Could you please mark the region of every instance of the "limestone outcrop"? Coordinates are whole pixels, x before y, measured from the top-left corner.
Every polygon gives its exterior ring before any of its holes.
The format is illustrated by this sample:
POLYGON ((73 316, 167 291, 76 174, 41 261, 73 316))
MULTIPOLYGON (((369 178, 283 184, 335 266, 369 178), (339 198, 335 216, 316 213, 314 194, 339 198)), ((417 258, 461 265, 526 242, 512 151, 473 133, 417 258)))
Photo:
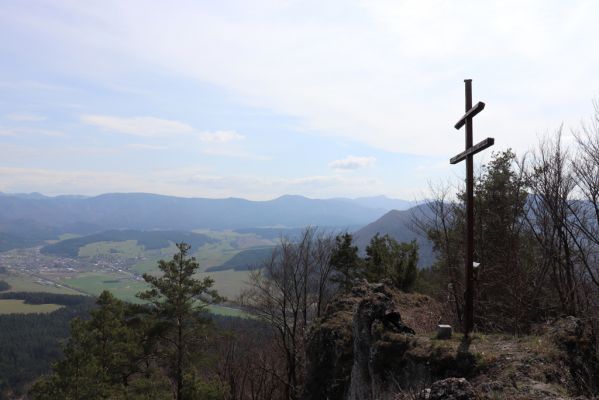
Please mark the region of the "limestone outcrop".
POLYGON ((504 334, 475 334, 467 340, 457 333, 449 340, 437 340, 435 330, 438 321, 442 319, 442 307, 434 300, 422 295, 401 293, 387 284, 373 284, 363 281, 357 283, 351 291, 332 302, 321 319, 316 321, 309 333, 307 344, 307 372, 303 400, 348 400, 481 399, 587 399, 599 393, 599 357, 597 351, 597 338, 589 323, 573 317, 561 318, 541 326, 534 335, 518 337, 504 334))

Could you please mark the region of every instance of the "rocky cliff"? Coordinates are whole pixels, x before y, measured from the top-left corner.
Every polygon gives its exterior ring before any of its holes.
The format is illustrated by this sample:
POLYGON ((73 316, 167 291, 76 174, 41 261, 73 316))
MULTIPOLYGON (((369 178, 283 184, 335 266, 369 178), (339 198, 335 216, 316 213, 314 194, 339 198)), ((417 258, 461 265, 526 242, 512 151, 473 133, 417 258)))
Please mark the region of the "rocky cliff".
POLYGON ((448 340, 435 339, 435 328, 442 315, 442 307, 430 298, 422 295, 401 293, 388 285, 360 282, 346 295, 340 297, 329 306, 324 317, 315 323, 309 334, 307 350, 307 375, 303 400, 446 399, 545 399, 590 398, 599 392, 599 360, 597 352, 597 339, 589 324, 572 317, 563 318, 540 327, 535 336, 487 335, 475 334, 467 341, 459 334, 448 340))

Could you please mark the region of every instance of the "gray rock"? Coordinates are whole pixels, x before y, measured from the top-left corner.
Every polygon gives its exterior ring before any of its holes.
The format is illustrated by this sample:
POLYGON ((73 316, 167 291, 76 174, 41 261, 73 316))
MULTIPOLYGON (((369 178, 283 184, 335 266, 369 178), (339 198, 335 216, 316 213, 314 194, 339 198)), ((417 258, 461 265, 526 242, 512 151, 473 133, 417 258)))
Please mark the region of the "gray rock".
POLYGON ((422 392, 420 398, 428 400, 472 400, 479 399, 479 397, 468 381, 464 378, 447 378, 433 383, 430 389, 422 392))

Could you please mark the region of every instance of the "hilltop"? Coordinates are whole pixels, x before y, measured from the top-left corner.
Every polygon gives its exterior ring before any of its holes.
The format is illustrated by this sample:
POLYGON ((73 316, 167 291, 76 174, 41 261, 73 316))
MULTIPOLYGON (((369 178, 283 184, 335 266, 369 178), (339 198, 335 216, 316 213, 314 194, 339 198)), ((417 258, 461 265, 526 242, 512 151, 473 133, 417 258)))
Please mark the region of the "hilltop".
POLYGON ((413 219, 417 216, 429 215, 430 211, 426 204, 422 204, 405 210, 393 210, 389 211, 379 218, 354 232, 354 240, 360 251, 364 252, 372 237, 377 234, 383 235, 387 234, 398 242, 409 242, 415 239, 418 244, 419 248, 419 267, 424 267, 429 266, 434 262, 434 258, 432 244, 429 240, 413 228, 413 219))
POLYGON ((380 399, 410 400, 417 399, 539 399, 583 399, 599 390, 599 357, 597 351, 597 339, 590 324, 574 317, 560 318, 539 326, 532 335, 516 336, 501 334, 475 334, 467 341, 459 333, 449 340, 436 339, 434 329, 444 314, 443 305, 424 295, 403 293, 385 284, 371 284, 364 281, 354 286, 349 293, 334 300, 328 307, 325 315, 315 323, 309 334, 307 349, 308 367, 306 384, 303 399, 357 400, 380 399), (415 334, 407 332, 413 327, 415 334))

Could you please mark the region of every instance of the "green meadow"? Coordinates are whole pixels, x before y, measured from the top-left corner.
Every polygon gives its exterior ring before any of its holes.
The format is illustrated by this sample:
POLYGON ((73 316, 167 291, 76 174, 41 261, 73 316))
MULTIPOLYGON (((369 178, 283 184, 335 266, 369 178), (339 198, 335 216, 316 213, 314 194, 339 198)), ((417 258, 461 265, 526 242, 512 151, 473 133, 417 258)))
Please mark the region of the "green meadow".
MULTIPOLYGON (((103 290, 109 290, 118 298, 129 302, 140 303, 136 294, 147 289, 147 284, 126 273, 107 271, 96 271, 94 272, 82 272, 60 278, 53 277, 62 287, 46 282, 41 282, 35 277, 11 273, 7 274, 0 274, 0 278, 6 281, 11 287, 11 291, 38 292, 99 295, 103 290)), ((194 256, 200 265, 201 272, 197 274, 197 278, 211 277, 214 281, 214 288, 223 296, 230 300, 235 300, 246 285, 249 272, 229 270, 206 273, 205 269, 223 264, 241 251, 249 248, 267 245, 271 243, 251 234, 241 234, 229 231, 199 231, 219 241, 205 244, 199 248, 192 249, 194 256)), ((147 273, 154 274, 159 273, 158 264, 159 259, 170 260, 177 250, 175 244, 171 242, 168 247, 156 250, 147 250, 134 239, 124 241, 104 241, 87 244, 79 248, 78 256, 84 258, 107 256, 129 259, 142 258, 141 261, 129 267, 129 271, 139 274, 147 273)), ((22 304, 12 301, 4 304, 4 310, 14 310, 14 312, 48 312, 54 309, 48 304, 47 311, 42 307, 22 304), (36 309, 40 311, 27 311, 36 309)), ((243 312, 229 307, 217 305, 208 307, 211 312, 222 315, 243 316, 243 312)), ((78 235, 65 234, 60 237, 61 240, 71 239, 78 235)))
POLYGON ((8 299, 0 299, 0 314, 18 314, 41 313, 47 313, 55 311, 63 306, 54 304, 28 304, 24 303, 24 300, 8 299))
POLYGON ((5 274, 0 274, 0 278, 8 283, 11 287, 10 292, 43 292, 61 294, 81 294, 76 291, 65 287, 57 287, 52 284, 40 283, 36 280, 37 278, 27 275, 5 274))
POLYGON ((97 242, 88 244, 79 248, 79 257, 93 257, 105 255, 111 255, 126 258, 136 258, 144 255, 144 247, 137 244, 137 240, 126 240, 128 241, 114 242, 97 242))
MULTIPOLYGON (((148 285, 144 282, 134 280, 127 276, 114 273, 82 273, 76 277, 62 280, 65 284, 78 289, 92 295, 98 295, 104 290, 108 290, 116 297, 122 300, 134 303, 141 303, 140 299, 136 297, 137 293, 148 289, 148 285)), ((212 305, 207 308, 214 314, 230 316, 245 316, 244 312, 230 307, 217 305, 212 305)), ((227 294, 231 295, 232 300, 238 293, 240 283, 231 283, 220 285, 216 282, 215 287, 221 295, 227 296, 227 294)), ((230 276, 228 281, 233 282, 241 277, 237 277, 230 276)))
POLYGON ((116 297, 126 301, 137 303, 141 301, 135 297, 136 293, 147 289, 147 283, 134 280, 127 276, 114 273, 83 273, 71 278, 66 278, 62 281, 67 285, 76 288, 86 293, 93 295, 98 295, 104 290, 108 290, 113 293, 116 297))

